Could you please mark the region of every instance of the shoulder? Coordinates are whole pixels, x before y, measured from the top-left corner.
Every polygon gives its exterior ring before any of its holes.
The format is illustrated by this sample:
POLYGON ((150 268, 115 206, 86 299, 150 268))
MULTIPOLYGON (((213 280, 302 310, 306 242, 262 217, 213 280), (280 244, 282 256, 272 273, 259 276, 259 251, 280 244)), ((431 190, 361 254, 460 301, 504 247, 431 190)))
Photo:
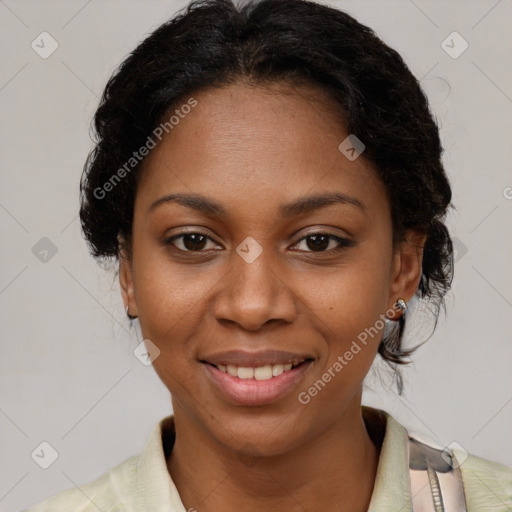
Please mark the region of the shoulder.
POLYGON ((468 512, 485 511, 489 512, 505 510, 512 510, 512 469, 501 464, 470 454, 459 444, 455 442, 443 448, 436 446, 431 440, 427 445, 415 437, 409 437, 409 464, 410 470, 419 470, 426 469, 435 472, 435 476, 429 475, 429 479, 435 478, 434 488, 431 484, 433 494, 439 492, 442 496, 446 492, 449 501, 458 494, 456 488, 460 489, 461 495, 461 501, 465 499, 468 512), (436 492, 436 485, 441 487, 436 492), (458 480, 458 485, 454 482, 458 480))
POLYGON ((422 489, 428 489, 428 501, 431 500, 430 491, 434 492, 430 476, 422 475, 430 469, 436 472, 434 484, 447 492, 447 496, 455 496, 454 491, 456 486, 463 492, 468 512, 494 512, 512 510, 512 469, 501 464, 470 454, 457 442, 443 447, 431 439, 402 425, 387 412, 363 406, 363 416, 370 435, 381 448, 377 477, 371 510, 384 510, 393 509, 390 504, 396 505, 395 509, 400 509, 404 502, 422 500, 422 489))
POLYGON ((465 491, 468 510, 480 510, 495 511, 512 509, 512 469, 508 467, 477 456, 468 454, 460 449, 452 448, 453 453, 461 470, 464 489, 465 491))
POLYGON ((123 512, 130 510, 129 505, 134 499, 129 492, 135 492, 136 486, 136 472, 139 456, 132 456, 95 480, 87 484, 62 491, 50 497, 44 501, 21 512, 95 512, 102 510, 112 512, 123 512))
POLYGON ((143 450, 138 454, 130 457, 93 481, 89 483, 57 493, 44 501, 21 512, 96 512, 100 510, 104 512, 139 512, 143 509, 152 510, 182 510, 179 496, 167 470, 166 459, 172 448, 175 437, 174 422, 172 415, 161 420, 154 426, 143 450))

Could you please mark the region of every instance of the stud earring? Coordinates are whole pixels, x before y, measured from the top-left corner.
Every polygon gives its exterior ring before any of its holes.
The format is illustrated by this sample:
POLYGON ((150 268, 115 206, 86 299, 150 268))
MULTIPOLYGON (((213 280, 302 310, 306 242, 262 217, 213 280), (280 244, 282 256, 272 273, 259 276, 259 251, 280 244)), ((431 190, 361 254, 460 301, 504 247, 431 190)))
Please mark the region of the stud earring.
POLYGON ((404 299, 398 298, 393 307, 386 313, 391 315, 391 317, 386 316, 385 321, 390 322, 404 322, 403 314, 408 308, 406 303, 404 299), (396 312, 401 312, 402 314, 398 316, 396 312))
POLYGON ((404 311, 408 309, 407 304, 402 298, 398 298, 395 304, 395 307, 401 311, 404 311))

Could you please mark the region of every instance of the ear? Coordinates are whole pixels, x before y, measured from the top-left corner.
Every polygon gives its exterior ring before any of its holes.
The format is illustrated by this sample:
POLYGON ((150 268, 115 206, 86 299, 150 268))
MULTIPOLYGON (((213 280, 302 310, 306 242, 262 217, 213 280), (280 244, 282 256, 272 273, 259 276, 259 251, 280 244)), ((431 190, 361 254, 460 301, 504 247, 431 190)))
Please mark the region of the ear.
POLYGON ((125 309, 129 305, 129 314, 132 316, 138 316, 134 292, 133 280, 132 263, 130 253, 127 246, 126 240, 118 236, 119 248, 119 279, 121 291, 125 309))
POLYGON ((427 234, 421 231, 411 229, 406 231, 404 239, 395 250, 393 258, 391 282, 390 291, 388 299, 388 310, 391 310, 398 299, 400 298, 404 299, 406 303, 413 297, 418 288, 422 272, 423 249, 427 238, 427 234))

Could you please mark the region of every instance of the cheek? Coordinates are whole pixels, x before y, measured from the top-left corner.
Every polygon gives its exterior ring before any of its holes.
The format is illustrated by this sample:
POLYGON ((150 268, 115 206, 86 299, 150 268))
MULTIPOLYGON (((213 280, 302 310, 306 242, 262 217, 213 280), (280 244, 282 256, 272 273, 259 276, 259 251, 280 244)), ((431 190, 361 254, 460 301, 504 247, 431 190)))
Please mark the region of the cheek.
POLYGON ((189 388, 195 381, 194 376, 197 369, 194 365, 196 358, 195 352, 197 339, 206 337, 209 332, 204 326, 209 312, 207 294, 221 281, 225 271, 219 266, 180 264, 172 261, 164 248, 160 247, 148 237, 140 235, 133 247, 133 269, 134 291, 138 315, 143 337, 152 341, 161 352, 153 362, 155 370, 167 387, 179 396, 184 382, 189 388))
POLYGON ((386 253, 381 246, 378 252, 368 245, 367 250, 361 250, 343 266, 323 278, 303 282, 304 290, 311 289, 314 284, 317 293, 309 295, 311 307, 311 317, 315 323, 315 328, 322 333, 326 346, 326 358, 320 371, 324 372, 338 362, 335 369, 336 379, 339 383, 346 380, 356 384, 361 382, 372 363, 381 340, 384 327, 384 315, 386 310, 389 291, 389 269, 391 254, 391 246, 386 253))
POLYGON ((193 375, 196 370, 192 362, 194 358, 193 347, 188 341, 195 328, 201 320, 197 310, 201 297, 205 292, 204 282, 199 279, 187 279, 171 265, 160 258, 147 253, 146 257, 141 258, 134 265, 134 288, 140 325, 143 338, 148 339, 157 346, 160 352, 151 364, 161 380, 172 393, 173 397, 181 397, 184 382, 189 389, 194 382, 193 375))
POLYGON ((156 344, 161 351, 167 348, 169 341, 181 339, 183 326, 186 322, 191 306, 201 292, 199 282, 195 279, 184 280, 182 273, 175 270, 164 257, 165 253, 161 248, 156 247, 154 242, 142 239, 138 246, 134 244, 133 278, 135 299, 137 306, 137 310, 143 336, 156 344))
POLYGON ((376 319, 386 310, 389 291, 390 276, 388 270, 390 263, 390 256, 385 258, 378 256, 379 252, 370 250, 360 250, 343 265, 334 272, 325 275, 322 279, 306 280, 303 285, 305 289, 317 289, 316 293, 309 293, 310 303, 330 328, 332 333, 344 333, 354 335, 375 323, 376 319))
POLYGON ((133 252, 134 256, 133 267, 134 291, 140 322, 146 329, 148 336, 152 335, 157 339, 161 339, 167 333, 172 336, 174 330, 179 328, 182 323, 189 323, 196 307, 200 304, 208 289, 215 283, 216 275, 208 270, 206 266, 178 264, 172 261, 165 248, 146 234, 140 234, 135 240, 133 252))
MULTIPOLYGON (((307 424, 307 418, 322 418, 324 424, 337 420, 340 415, 361 391, 362 383, 375 358, 385 324, 382 316, 386 310, 387 279, 377 258, 360 254, 357 258, 323 279, 321 283, 323 292, 311 298, 315 308, 310 317, 315 324, 314 329, 322 334, 324 350, 316 368, 304 381, 294 398, 300 406, 298 412, 307 424)), ((316 435, 319 425, 315 425, 311 427, 310 435, 316 435)))

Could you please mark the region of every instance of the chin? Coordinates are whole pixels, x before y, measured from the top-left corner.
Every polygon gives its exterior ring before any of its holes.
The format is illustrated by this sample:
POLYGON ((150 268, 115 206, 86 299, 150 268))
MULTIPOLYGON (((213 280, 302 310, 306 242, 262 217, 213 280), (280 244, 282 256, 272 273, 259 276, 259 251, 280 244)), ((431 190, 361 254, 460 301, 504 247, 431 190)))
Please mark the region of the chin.
POLYGON ((257 416, 253 414, 241 417, 233 413, 225 420, 218 414, 214 423, 206 426, 218 441, 240 456, 248 457, 263 456, 267 457, 278 456, 292 450, 306 442, 307 433, 297 428, 298 418, 293 418, 292 414, 284 413, 271 415, 270 414, 257 416), (223 425, 230 425, 224 429, 223 425))

